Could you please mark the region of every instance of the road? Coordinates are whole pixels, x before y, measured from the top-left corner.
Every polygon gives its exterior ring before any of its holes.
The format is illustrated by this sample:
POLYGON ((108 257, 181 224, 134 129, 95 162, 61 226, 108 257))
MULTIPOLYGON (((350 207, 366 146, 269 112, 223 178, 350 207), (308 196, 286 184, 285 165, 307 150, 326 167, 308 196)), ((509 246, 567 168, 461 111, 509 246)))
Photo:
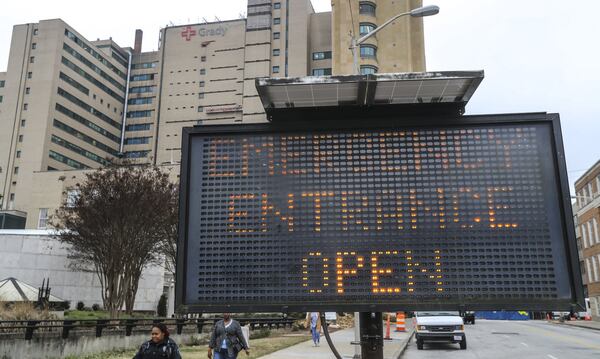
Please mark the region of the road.
POLYGON ((571 359, 600 358, 600 331, 548 323, 541 321, 492 321, 478 320, 475 325, 466 325, 467 342, 468 346, 467 350, 460 350, 458 344, 451 344, 439 343, 425 344, 424 350, 418 350, 413 338, 401 358, 406 359, 428 358, 435 359, 441 358, 482 359, 499 359, 503 358, 516 359, 522 358, 533 359, 571 359))

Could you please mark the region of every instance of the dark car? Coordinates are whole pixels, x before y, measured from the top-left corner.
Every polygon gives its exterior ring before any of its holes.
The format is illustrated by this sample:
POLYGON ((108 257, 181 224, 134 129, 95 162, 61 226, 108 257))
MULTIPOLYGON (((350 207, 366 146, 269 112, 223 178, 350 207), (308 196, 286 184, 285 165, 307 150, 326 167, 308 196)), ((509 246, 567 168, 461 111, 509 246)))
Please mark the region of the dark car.
POLYGON ((475 312, 471 311, 466 311, 462 313, 463 321, 466 324, 475 324, 475 312))

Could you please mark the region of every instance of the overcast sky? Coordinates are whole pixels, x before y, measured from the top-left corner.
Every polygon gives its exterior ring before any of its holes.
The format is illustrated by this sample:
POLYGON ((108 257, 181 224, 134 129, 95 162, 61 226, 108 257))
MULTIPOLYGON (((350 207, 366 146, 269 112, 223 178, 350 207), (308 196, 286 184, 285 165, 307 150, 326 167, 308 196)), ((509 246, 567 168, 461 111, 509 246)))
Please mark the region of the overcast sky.
MULTIPOLYGON (((600 158, 600 21, 600 0, 424 0, 424 4, 438 4, 442 10, 439 15, 425 19, 427 70, 485 70, 485 79, 467 107, 467 114, 547 111, 561 114, 569 175, 571 184, 600 158)), ((245 15, 247 0, 205 1, 172 0, 159 7, 148 2, 107 0, 90 4, 72 0, 59 0, 51 1, 32 0, 28 1, 4 1, 0 15, 0 71, 5 71, 13 25, 60 17, 90 40, 111 37, 121 46, 132 46, 135 28, 144 30, 144 51, 156 50, 159 29, 170 23, 181 24, 208 21, 235 19, 245 15)), ((330 11, 330 0, 312 0, 316 11, 330 11)), ((392 27, 383 31, 396 31, 392 27)))

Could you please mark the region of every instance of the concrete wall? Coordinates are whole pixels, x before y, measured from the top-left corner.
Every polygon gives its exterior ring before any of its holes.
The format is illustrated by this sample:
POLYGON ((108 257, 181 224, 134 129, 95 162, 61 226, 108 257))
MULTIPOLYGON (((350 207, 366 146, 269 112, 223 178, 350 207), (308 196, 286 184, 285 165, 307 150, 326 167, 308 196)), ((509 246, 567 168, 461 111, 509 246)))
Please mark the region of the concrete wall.
MULTIPOLYGON (((102 305, 100 284, 95 274, 73 270, 69 269, 68 249, 63 245, 50 237, 46 231, 20 231, 0 230, 0 279, 13 277, 36 287, 41 285, 43 278, 49 278, 52 294, 70 302, 73 309, 78 301, 83 301, 88 307, 96 303, 102 305)), ((146 311, 155 310, 163 290, 164 276, 164 268, 155 266, 146 269, 142 276, 136 298, 135 310, 142 310, 146 311)))
MULTIPOLYGON (((4 339, 0 340, 0 358, 5 359, 46 359, 63 358, 67 356, 76 356, 84 354, 91 354, 123 349, 136 349, 144 342, 149 339, 149 334, 137 334, 129 337, 123 336, 106 336, 99 338, 93 336, 85 337, 75 337, 64 340, 60 338, 52 337, 41 337, 28 341, 21 339, 4 339)), ((184 334, 180 335, 172 335, 172 339, 178 344, 189 342, 194 337, 198 337, 198 334, 184 334)), ((202 334, 201 338, 206 339, 206 334, 202 334)))

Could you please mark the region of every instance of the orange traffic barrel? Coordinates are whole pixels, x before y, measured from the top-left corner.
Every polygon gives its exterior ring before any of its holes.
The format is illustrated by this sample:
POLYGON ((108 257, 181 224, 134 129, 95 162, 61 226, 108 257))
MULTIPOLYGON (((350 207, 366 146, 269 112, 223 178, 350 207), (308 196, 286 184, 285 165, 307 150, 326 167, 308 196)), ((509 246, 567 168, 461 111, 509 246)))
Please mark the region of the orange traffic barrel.
POLYGON ((398 332, 404 332, 406 331, 405 316, 404 312, 397 312, 396 315, 396 327, 395 331, 398 332))

